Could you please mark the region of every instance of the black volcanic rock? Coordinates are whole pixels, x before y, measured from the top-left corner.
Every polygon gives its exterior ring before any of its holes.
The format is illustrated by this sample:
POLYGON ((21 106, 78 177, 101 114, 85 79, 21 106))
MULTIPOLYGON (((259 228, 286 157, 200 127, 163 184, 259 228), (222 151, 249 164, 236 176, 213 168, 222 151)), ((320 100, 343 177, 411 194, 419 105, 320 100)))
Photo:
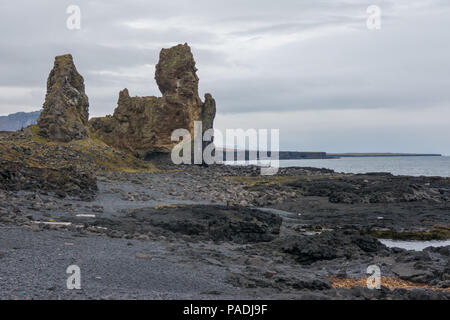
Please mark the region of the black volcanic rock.
POLYGON ((443 184, 438 177, 432 178, 395 176, 389 173, 369 173, 344 176, 337 179, 330 177, 315 181, 309 181, 301 178, 286 185, 303 191, 304 195, 309 196, 313 196, 328 197, 329 201, 333 203, 343 203, 347 204, 366 203, 388 203, 429 201, 437 203, 443 203, 448 201, 450 194, 443 187, 447 188, 445 183, 443 184))
POLYGON ((93 198, 98 190, 95 176, 91 173, 72 166, 60 168, 50 168, 30 166, 23 162, 2 160, 0 162, 0 189, 15 191, 21 190, 34 191, 46 191, 53 192, 62 197, 69 195, 87 199, 93 198))
POLYGON ((168 205, 170 206, 153 207, 134 209, 125 216, 118 218, 98 218, 94 221, 68 217, 67 221, 76 221, 88 226, 103 227, 106 232, 111 234, 118 233, 130 235, 154 233, 177 238, 181 236, 193 240, 231 241, 237 243, 251 243, 272 241, 279 235, 282 219, 275 214, 245 207, 230 207, 214 205, 168 205))
POLYGON ((381 254, 387 251, 387 248, 375 238, 367 235, 362 235, 358 232, 354 231, 334 231, 332 232, 326 232, 313 236, 290 236, 278 239, 274 243, 280 250, 293 256, 298 263, 303 264, 310 264, 318 261, 327 260, 331 260, 339 258, 352 259, 368 255, 381 254))

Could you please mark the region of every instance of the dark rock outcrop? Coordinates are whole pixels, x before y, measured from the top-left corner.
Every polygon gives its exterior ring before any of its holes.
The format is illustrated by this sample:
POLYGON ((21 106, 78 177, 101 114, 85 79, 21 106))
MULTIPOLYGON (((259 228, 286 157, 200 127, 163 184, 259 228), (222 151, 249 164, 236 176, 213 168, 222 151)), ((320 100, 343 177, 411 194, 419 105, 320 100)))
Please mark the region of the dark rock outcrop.
POLYGON ((352 231, 335 231, 331 232, 326 232, 313 236, 290 236, 278 239, 274 243, 277 248, 282 252, 287 253, 293 256, 298 263, 303 264, 310 264, 317 261, 339 259, 337 258, 354 259, 363 256, 379 254, 387 252, 387 248, 375 238, 367 235, 362 235, 358 232, 352 231))
POLYGON ((395 261, 392 267, 392 272, 400 278, 406 280, 418 283, 423 283, 428 284, 442 288, 450 288, 450 246, 446 246, 444 247, 430 247, 426 248, 422 251, 409 251, 397 248, 393 250, 396 252, 395 261))
POLYGON ((89 103, 85 90, 83 77, 79 74, 73 62, 72 56, 69 54, 57 56, 52 70, 49 75, 47 83, 47 92, 42 112, 38 120, 39 135, 52 141, 61 142, 67 142, 87 138, 88 134, 87 127, 89 115, 89 103))
POLYGON ((149 214, 148 210, 143 209, 133 213, 139 217, 148 216, 151 224, 156 227, 176 233, 184 234, 203 239, 218 241, 232 241, 240 243, 259 242, 271 241, 279 235, 282 219, 274 214, 253 209, 240 207, 202 206, 184 207, 182 206, 178 208, 162 208, 153 214, 149 214))
POLYGON ((22 162, 17 162, 2 160, 0 163, 0 189, 15 191, 21 190, 34 191, 43 192, 41 191, 53 192, 62 197, 69 195, 79 197, 85 199, 90 199, 94 197, 98 189, 95 176, 91 173, 72 166, 60 168, 49 168, 29 166, 22 162))
POLYGON ((441 178, 437 177, 407 177, 397 176, 387 173, 371 173, 344 176, 338 179, 331 177, 315 181, 309 181, 302 178, 287 184, 291 187, 302 190, 305 196, 313 196, 328 197, 330 202, 335 203, 355 204, 360 203, 387 203, 410 202, 425 202, 444 203, 448 201, 450 196, 448 188, 448 182, 441 178))
POLYGON ((204 120, 204 128, 212 127, 215 114, 215 101, 209 93, 205 95, 205 104, 200 100, 198 93, 198 79, 196 72, 195 62, 189 46, 185 44, 161 50, 159 61, 156 66, 155 79, 163 97, 130 97, 127 89, 122 90, 119 95, 118 104, 112 116, 90 119, 91 134, 110 145, 128 151, 141 158, 145 158, 154 153, 170 153, 176 142, 171 141, 171 134, 176 129, 188 129, 193 138, 194 121, 204 120))
MULTIPOLYGON (((103 227, 106 232, 112 236, 158 234, 178 238, 183 235, 186 239, 197 240, 230 241, 238 243, 251 243, 272 241, 279 235, 282 219, 273 213, 242 207, 229 207, 214 205, 188 205, 184 206, 167 206, 143 208, 133 210, 123 217, 118 218, 98 218, 94 221, 77 218, 77 222, 83 223, 87 226, 103 227)), ((72 221, 70 217, 66 221, 72 221)))

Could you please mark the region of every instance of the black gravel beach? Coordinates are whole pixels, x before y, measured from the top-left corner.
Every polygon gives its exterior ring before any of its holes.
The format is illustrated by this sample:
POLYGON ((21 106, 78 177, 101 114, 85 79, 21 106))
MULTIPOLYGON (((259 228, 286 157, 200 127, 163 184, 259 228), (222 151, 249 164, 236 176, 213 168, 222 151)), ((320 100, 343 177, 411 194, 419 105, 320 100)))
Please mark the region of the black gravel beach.
POLYGON ((0 240, 1 298, 6 299, 425 299, 449 299, 450 247, 427 248, 423 252, 384 247, 376 238, 424 239, 449 239, 450 182, 446 178, 400 177, 383 174, 352 175, 311 168, 283 168, 274 176, 259 176, 259 168, 215 165, 210 167, 182 166, 155 173, 111 173, 98 175, 98 191, 92 199, 86 200, 70 196, 63 198, 52 192, 1 191, 0 240), (380 266, 383 279, 381 290, 371 290, 362 285, 370 265, 380 266), (69 265, 77 265, 81 268, 82 290, 68 290, 66 269, 69 265))

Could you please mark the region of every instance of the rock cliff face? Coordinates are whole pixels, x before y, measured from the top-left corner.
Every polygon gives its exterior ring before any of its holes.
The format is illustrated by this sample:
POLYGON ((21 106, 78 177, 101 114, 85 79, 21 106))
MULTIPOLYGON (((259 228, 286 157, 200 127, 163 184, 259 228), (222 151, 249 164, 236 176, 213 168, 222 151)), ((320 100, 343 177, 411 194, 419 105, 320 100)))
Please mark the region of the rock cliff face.
POLYGON ((56 56, 54 66, 48 77, 46 98, 43 106, 43 110, 38 120, 39 135, 52 141, 65 142, 87 138, 88 134, 87 128, 89 113, 89 103, 85 90, 83 77, 77 72, 71 54, 56 56))
POLYGON ((199 80, 196 74, 195 62, 189 46, 180 44, 171 48, 161 50, 159 61, 156 66, 155 79, 163 97, 130 97, 127 89, 122 90, 119 95, 118 104, 112 116, 90 119, 90 128, 92 135, 112 146, 132 152, 137 157, 144 158, 153 153, 170 153, 172 148, 177 142, 171 142, 171 135, 174 130, 181 128, 189 130, 193 137, 194 120, 204 120, 203 129, 212 127, 215 114, 215 101, 209 93, 205 95, 205 104, 200 100, 198 93, 198 84, 199 80))

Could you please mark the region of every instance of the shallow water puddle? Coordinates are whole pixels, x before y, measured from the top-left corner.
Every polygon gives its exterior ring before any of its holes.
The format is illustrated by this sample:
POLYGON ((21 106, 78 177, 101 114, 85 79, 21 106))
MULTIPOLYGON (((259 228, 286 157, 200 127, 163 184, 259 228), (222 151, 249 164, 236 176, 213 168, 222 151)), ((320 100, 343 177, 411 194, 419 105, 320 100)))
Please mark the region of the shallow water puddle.
POLYGON ((38 224, 54 225, 58 225, 67 226, 71 225, 71 222, 63 222, 47 221, 33 221, 33 223, 38 224))
POLYGON ((420 241, 413 240, 409 241, 406 241, 387 239, 379 239, 379 241, 385 245, 390 248, 395 247, 404 249, 408 250, 421 251, 428 247, 439 247, 446 246, 450 245, 450 240, 442 240, 420 241))

